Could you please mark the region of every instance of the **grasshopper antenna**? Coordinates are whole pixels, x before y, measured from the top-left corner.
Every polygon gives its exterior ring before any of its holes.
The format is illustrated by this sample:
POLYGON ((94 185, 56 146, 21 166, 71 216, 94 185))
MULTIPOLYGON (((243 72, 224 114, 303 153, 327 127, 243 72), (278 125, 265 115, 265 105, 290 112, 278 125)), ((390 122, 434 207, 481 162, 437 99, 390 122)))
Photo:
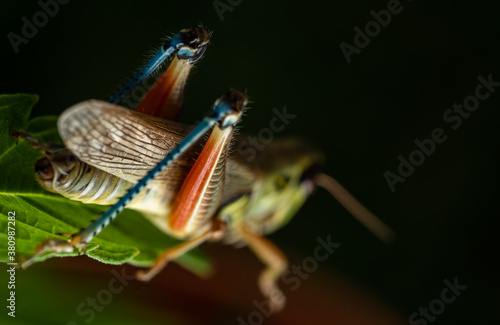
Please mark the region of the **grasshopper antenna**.
POLYGON ((394 231, 386 225, 377 217, 365 207, 355 198, 335 179, 323 173, 319 173, 315 178, 316 185, 324 188, 348 211, 360 222, 376 236, 382 241, 386 243, 391 243, 395 237, 394 231))

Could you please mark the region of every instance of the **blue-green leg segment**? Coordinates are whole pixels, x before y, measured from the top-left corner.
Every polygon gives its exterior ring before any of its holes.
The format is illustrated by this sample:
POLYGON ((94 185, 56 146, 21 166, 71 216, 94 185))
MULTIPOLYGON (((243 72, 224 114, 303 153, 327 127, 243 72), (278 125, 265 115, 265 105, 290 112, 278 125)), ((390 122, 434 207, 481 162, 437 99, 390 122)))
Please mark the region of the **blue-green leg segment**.
POLYGON ((173 54, 177 53, 179 59, 186 59, 193 63, 200 58, 203 54, 209 41, 209 33, 203 28, 198 26, 190 29, 185 29, 175 35, 161 47, 149 61, 108 101, 111 103, 117 104, 121 102, 126 98, 149 76, 166 60, 173 54))

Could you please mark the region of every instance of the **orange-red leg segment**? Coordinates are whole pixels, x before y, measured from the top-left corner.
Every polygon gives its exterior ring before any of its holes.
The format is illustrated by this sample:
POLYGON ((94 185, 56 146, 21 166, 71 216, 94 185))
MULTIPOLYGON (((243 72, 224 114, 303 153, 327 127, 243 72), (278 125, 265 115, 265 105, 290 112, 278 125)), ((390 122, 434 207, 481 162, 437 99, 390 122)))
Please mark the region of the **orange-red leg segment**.
POLYGON ((158 79, 138 105, 136 110, 145 114, 170 120, 178 120, 179 113, 183 100, 183 93, 187 78, 193 65, 186 60, 180 60, 175 56, 168 68, 158 79))

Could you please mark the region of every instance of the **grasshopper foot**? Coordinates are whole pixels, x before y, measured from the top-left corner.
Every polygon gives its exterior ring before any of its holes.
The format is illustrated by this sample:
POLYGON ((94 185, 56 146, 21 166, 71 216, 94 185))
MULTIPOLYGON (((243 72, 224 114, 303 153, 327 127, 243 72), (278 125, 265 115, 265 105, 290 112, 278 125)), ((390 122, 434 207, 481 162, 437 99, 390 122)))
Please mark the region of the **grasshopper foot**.
POLYGON ((36 258, 48 252, 61 253, 70 253, 77 249, 80 256, 81 253, 86 254, 87 244, 86 242, 83 242, 78 234, 71 234, 66 233, 62 234, 59 234, 69 239, 65 240, 51 238, 47 239, 36 247, 35 252, 31 257, 22 263, 22 268, 26 268, 35 262, 36 258))
POLYGON ((135 275, 137 280, 145 282, 149 281, 155 276, 170 262, 171 258, 166 257, 164 256, 165 254, 162 255, 155 263, 151 268, 147 269, 138 270, 135 275))
POLYGON ((284 307, 286 303, 286 297, 283 293, 278 287, 274 278, 273 280, 269 275, 270 271, 264 271, 261 275, 258 282, 261 291, 265 297, 269 299, 270 306, 273 313, 280 312, 284 307))
POLYGON ((140 281, 147 282, 151 280, 157 273, 158 272, 152 272, 151 269, 146 269, 148 270, 138 270, 135 274, 136 279, 140 281))
POLYGON ((81 255, 82 253, 82 251, 85 256, 87 248, 87 243, 86 241, 82 241, 82 239, 79 234, 75 234, 73 235, 72 235, 68 242, 73 246, 73 247, 78 249, 78 254, 81 255))
POLYGON ((63 253, 64 252, 69 253, 73 252, 75 247, 68 241, 59 239, 49 238, 40 244, 36 247, 35 252, 31 257, 22 263, 22 268, 26 268, 35 262, 35 259, 40 256, 47 252, 63 253))

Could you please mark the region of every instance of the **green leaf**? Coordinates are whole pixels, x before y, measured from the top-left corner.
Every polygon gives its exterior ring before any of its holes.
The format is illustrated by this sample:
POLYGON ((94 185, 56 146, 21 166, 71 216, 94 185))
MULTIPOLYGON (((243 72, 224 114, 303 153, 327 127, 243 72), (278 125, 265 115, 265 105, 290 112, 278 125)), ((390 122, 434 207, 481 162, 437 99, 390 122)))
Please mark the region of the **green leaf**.
MULTIPOLYGON (((56 126, 57 117, 53 116, 38 117, 28 121, 31 110, 39 98, 35 95, 18 94, 14 95, 0 95, 0 168, 2 176, 0 180, 0 241, 6 245, 0 246, 0 262, 8 262, 7 246, 8 212, 15 212, 15 220, 16 260, 22 259, 33 254, 37 245, 49 238, 63 238, 56 233, 74 233, 90 224, 106 207, 95 205, 89 205, 67 199, 57 194, 44 190, 35 179, 34 164, 42 155, 31 147, 28 141, 22 140, 18 143, 10 135, 11 130, 23 130, 44 141, 53 142, 60 142, 56 126)), ((113 264, 129 263, 138 266, 150 267, 158 255, 166 249, 181 242, 162 232, 136 211, 126 209, 87 246, 87 255, 104 263, 113 264)), ((211 271, 211 265, 203 256, 199 250, 194 250, 175 261, 200 276, 207 276, 211 271)), ((55 256, 76 256, 76 252, 59 254, 49 253, 37 259, 39 261, 55 256)))

